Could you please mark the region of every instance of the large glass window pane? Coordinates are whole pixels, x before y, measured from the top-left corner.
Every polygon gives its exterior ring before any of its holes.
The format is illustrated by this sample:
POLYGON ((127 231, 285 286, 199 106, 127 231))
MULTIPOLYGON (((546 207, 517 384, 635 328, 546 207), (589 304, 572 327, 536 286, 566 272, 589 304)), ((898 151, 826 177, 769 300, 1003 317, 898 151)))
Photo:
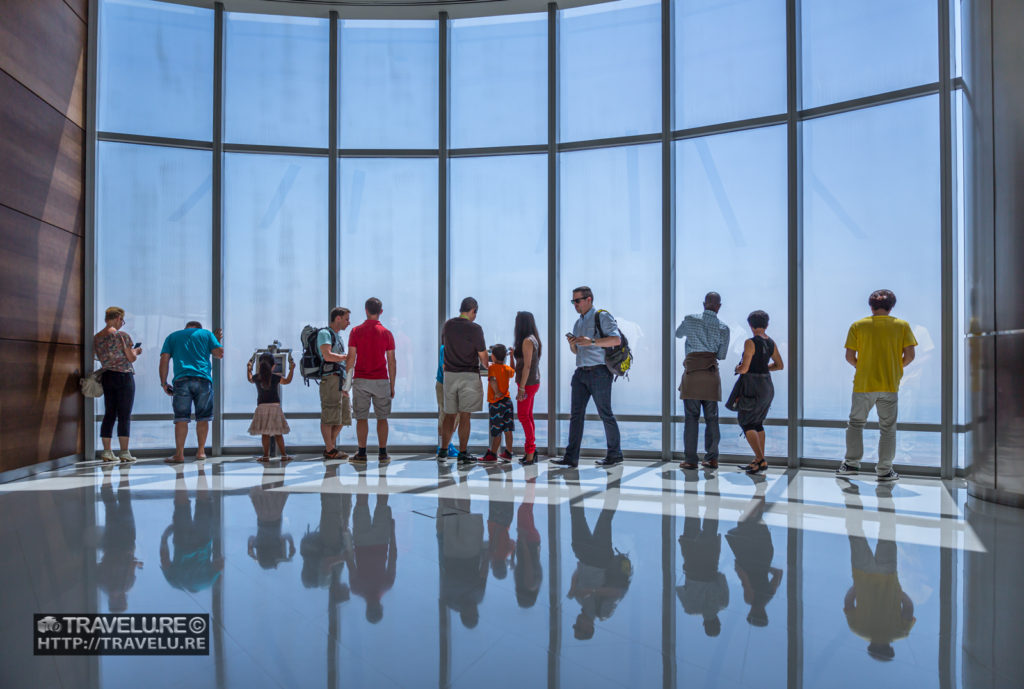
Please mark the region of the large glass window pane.
POLYGON ((660 3, 649 0, 620 0, 561 11, 560 24, 559 85, 560 91, 559 137, 563 142, 659 132, 661 128, 660 83, 660 3))
POLYGON ((804 416, 816 419, 847 419, 854 371, 844 359, 845 336, 851 322, 870 315, 867 299, 872 290, 891 288, 899 299, 892 315, 911 322, 918 344, 915 361, 906 369, 900 390, 900 422, 940 422, 940 213, 938 96, 922 98, 810 121, 803 124, 804 268, 804 416))
POLYGON ((802 107, 806 108, 938 81, 938 54, 937 3, 932 0, 859 0, 855 2, 837 2, 833 0, 801 0, 802 67, 802 107))
MULTIPOLYGON (((137 385, 134 413, 171 413, 170 398, 157 386, 159 357, 164 338, 194 319, 211 328, 212 257, 211 236, 211 152, 105 142, 99 142, 97 149, 95 294, 96 298, 96 323, 102 323, 105 307, 118 305, 127 311, 125 331, 143 345, 143 354, 135 363, 137 385)), ((173 443, 169 422, 165 446, 173 443)))
MULTIPOLYGON (((327 214, 328 168, 326 158, 248 154, 226 154, 225 159, 224 224, 224 312, 225 316, 224 399, 225 412, 247 412, 256 408, 256 390, 246 379, 246 363, 257 347, 265 347, 277 340, 292 351, 297 364, 301 354, 299 335, 304 324, 323 325, 327 320, 327 249, 328 231, 327 214)), ((298 374, 291 384, 280 389, 284 411, 319 411, 317 386, 305 386, 298 374)))
POLYGON ((456 20, 451 23, 451 144, 455 148, 545 143, 547 134, 547 20, 543 13, 456 20))
POLYGON ((462 298, 473 295, 480 304, 477 321, 483 328, 488 346, 499 342, 511 348, 514 342, 514 320, 518 311, 531 311, 535 317, 543 345, 541 355, 541 387, 535 400, 535 414, 547 410, 547 379, 545 365, 551 346, 558 348, 562 342, 557 338, 550 342, 547 330, 547 158, 541 155, 517 156, 452 159, 450 171, 450 300, 448 313, 456 315, 462 298))
MULTIPOLYGON (((752 335, 745 318, 756 308, 768 312, 770 321, 767 333, 776 343, 788 367, 788 344, 787 195, 787 143, 785 126, 778 126, 674 142, 676 180, 676 301, 679 312, 672 317, 677 325, 687 313, 701 313, 704 295, 711 290, 721 293, 724 302, 719 316, 730 328, 729 356, 722 365, 723 396, 728 394, 735 380, 732 370, 742 357, 744 341, 752 335)), ((787 417, 788 389, 785 372, 772 375, 776 394, 769 415, 775 418, 787 417)), ((685 340, 677 339, 673 380, 680 380, 685 340)), ((724 435, 740 432, 737 426, 722 426, 724 435)), ((683 414, 682 403, 675 394, 676 414, 683 414)), ((733 415, 722 407, 722 416, 733 415)), ((778 427, 768 427, 771 436, 778 427)))
POLYGON ((240 13, 226 13, 225 137, 228 142, 318 147, 328 146, 329 52, 329 25, 326 19, 240 13))
POLYGON ((344 148, 437 148, 438 141, 438 23, 434 21, 398 21, 346 20, 341 22, 340 45, 341 100, 340 107, 340 145, 344 148))
POLYGON ((205 9, 149 0, 103 0, 100 15, 98 63, 98 130, 169 137, 208 140, 212 138, 213 62, 213 11, 205 9))
POLYGON ((397 366, 396 395, 393 405, 394 411, 435 411, 436 407, 434 385, 438 359, 437 306, 438 276, 437 233, 437 159, 344 159, 340 161, 341 305, 352 309, 352 327, 365 320, 364 303, 368 297, 377 297, 383 301, 382 321, 395 336, 397 366))
MULTIPOLYGON (((601 149, 560 154, 560 253, 557 298, 560 334, 571 330, 578 316, 570 302, 573 288, 586 284, 594 290, 594 307, 611 311, 629 342, 635 357, 629 379, 616 382, 613 389, 613 409, 618 414, 661 414, 661 287, 661 156, 659 144, 601 149)), ((559 412, 570 412, 570 379, 577 364, 561 334, 551 344, 558 347, 562 375, 559 412)), ((641 440, 623 435, 623 449, 630 449, 632 440, 641 440)))
POLYGON ((781 113, 786 111, 786 0, 746 0, 724 3, 719 0, 675 0, 674 39, 674 62, 676 80, 674 129, 680 129, 781 113))

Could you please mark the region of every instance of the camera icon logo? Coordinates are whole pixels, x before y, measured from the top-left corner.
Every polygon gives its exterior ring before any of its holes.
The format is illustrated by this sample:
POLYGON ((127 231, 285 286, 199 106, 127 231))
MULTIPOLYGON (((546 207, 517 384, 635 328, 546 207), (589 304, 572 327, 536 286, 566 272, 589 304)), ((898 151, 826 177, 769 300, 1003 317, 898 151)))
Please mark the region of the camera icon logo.
POLYGON ((56 618, 52 616, 47 616, 38 621, 37 626, 38 633, 57 632, 61 631, 62 626, 56 618))

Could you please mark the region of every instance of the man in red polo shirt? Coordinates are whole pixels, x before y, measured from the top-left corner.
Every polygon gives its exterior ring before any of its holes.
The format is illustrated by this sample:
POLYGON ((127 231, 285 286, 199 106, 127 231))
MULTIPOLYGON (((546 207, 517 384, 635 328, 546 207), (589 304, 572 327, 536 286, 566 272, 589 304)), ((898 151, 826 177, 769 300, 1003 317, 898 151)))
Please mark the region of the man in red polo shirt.
POLYGON ((383 310, 381 299, 371 297, 365 304, 366 321, 353 329, 349 339, 348 370, 353 371, 352 394, 353 416, 356 420, 358 450, 350 462, 367 462, 366 448, 368 432, 368 421, 371 403, 377 423, 377 433, 379 448, 379 462, 383 464, 390 461, 386 448, 389 427, 387 420, 391 411, 391 402, 395 393, 396 361, 394 336, 380 322, 380 316, 383 310))

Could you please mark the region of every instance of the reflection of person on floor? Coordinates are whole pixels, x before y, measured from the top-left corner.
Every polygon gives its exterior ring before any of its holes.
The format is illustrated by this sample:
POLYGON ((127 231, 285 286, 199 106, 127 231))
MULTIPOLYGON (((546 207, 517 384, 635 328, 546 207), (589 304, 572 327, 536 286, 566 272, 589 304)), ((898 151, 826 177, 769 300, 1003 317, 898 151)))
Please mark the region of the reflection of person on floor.
POLYGON ((783 573, 781 569, 771 566, 774 554, 774 550, 769 529, 762 519, 765 506, 763 491, 766 484, 761 482, 746 514, 742 517, 737 526, 729 531, 726 536, 735 557, 735 570, 743 586, 744 602, 751 606, 746 620, 752 625, 760 627, 768 626, 766 607, 775 594, 780 585, 783 573))
POLYGON ((174 465, 176 475, 173 520, 161 536, 160 553, 162 571, 167 581, 176 588, 191 592, 198 592, 211 586, 221 574, 224 564, 224 557, 213 557, 213 499, 209 492, 204 468, 198 464, 195 510, 193 516, 190 500, 184 478, 184 469, 182 465, 174 465), (173 534, 174 556, 170 555, 167 538, 173 534))
POLYGON ((100 542, 104 554, 97 566, 97 580, 99 588, 107 593, 109 611, 114 614, 127 610, 127 593, 135 582, 137 568, 142 568, 143 563, 135 557, 136 528, 131 501, 131 493, 129 479, 129 464, 121 464, 118 488, 115 496, 111 480, 112 466, 102 465, 103 475, 101 493, 105 514, 105 526, 100 542))
POLYGON ((543 576, 543 572, 540 557, 540 534, 534 523, 533 509, 536 489, 536 475, 527 474, 524 498, 517 511, 517 538, 515 546, 515 563, 514 574, 517 602, 523 608, 532 607, 537 601, 543 576))
POLYGON ((352 592, 364 598, 366 602, 366 619, 373 624, 379 622, 383 616, 382 596, 393 587, 396 575, 397 551, 395 537, 395 522, 388 501, 388 489, 386 481, 386 468, 380 467, 379 489, 372 518, 369 509, 369 490, 366 483, 364 470, 359 473, 359 489, 357 493, 353 518, 354 549, 349 564, 349 581, 352 592))
MULTIPOLYGON (((893 513, 879 513, 880 530, 876 548, 872 551, 863 530, 863 509, 847 509, 846 525, 849 536, 853 584, 844 598, 844 612, 851 631, 869 642, 867 653, 877 660, 891 660, 895 654, 891 642, 907 637, 915 622, 913 602, 902 589, 897 575, 897 547, 895 541, 895 521, 893 513)), ((878 494, 880 508, 885 498, 891 496, 891 485, 881 485, 878 494)), ((846 495, 847 508, 860 506, 860 501, 855 492, 846 495)))
POLYGON ((352 499, 350 494, 342 492, 342 485, 337 476, 338 464, 325 464, 320 490, 321 512, 317 528, 306 533, 301 539, 299 549, 303 561, 301 579, 305 588, 330 588, 330 602, 337 603, 347 601, 350 596, 348 587, 340 581, 340 576, 345 562, 350 556, 352 538, 349 528, 349 521, 352 508, 352 499))
POLYGON ((721 625, 718 613, 727 607, 729 600, 729 589, 725 576, 719 569, 721 546, 721 536, 718 532, 718 497, 709 495, 707 490, 704 495, 707 502, 702 526, 697 505, 692 505, 690 500, 684 501, 684 529, 679 541, 683 561, 684 585, 676 587, 676 592, 685 612, 692 615, 702 615, 705 633, 709 638, 720 635, 721 625))
POLYGON ((282 562, 290 561, 295 553, 295 545, 291 534, 282 534, 283 510, 288 497, 287 492, 271 490, 283 485, 284 473, 279 479, 268 475, 268 467, 264 465, 261 482, 251 488, 249 494, 257 516, 257 535, 249 537, 247 545, 248 555, 258 562, 263 569, 272 569, 282 562))
POLYGON ((479 621, 479 605, 483 600, 486 588, 488 571, 487 546, 484 542, 484 528, 482 514, 471 512, 471 502, 464 474, 454 488, 457 497, 439 497, 436 525, 439 551, 440 579, 440 599, 448 607, 458 612, 463 625, 470 629, 476 627, 479 621))
POLYGON ((489 508, 487 521, 488 535, 488 554, 491 570, 496 579, 506 579, 510 565, 513 561, 516 545, 509 534, 514 514, 514 507, 511 476, 499 467, 488 467, 488 475, 495 475, 506 480, 495 481, 492 477, 488 482, 489 500, 489 508))
MULTIPOLYGON (((628 590, 632 573, 632 566, 628 556, 615 549, 612 544, 612 522, 619 499, 618 487, 607 486, 604 492, 604 504, 592 532, 587 522, 578 481, 575 495, 570 503, 572 549, 578 560, 577 568, 572 577, 568 598, 576 600, 582 608, 573 626, 575 639, 587 640, 593 637, 595 628, 595 619, 606 620, 611 616, 628 590)), ((614 480, 611 472, 608 478, 609 484, 614 480)))

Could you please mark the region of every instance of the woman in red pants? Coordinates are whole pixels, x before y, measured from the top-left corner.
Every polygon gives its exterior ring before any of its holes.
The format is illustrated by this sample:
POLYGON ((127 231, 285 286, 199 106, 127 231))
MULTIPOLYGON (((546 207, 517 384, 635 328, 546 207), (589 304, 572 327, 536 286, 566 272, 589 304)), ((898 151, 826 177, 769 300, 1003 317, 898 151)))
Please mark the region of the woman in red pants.
POLYGON ((529 311, 519 311, 516 316, 514 334, 513 364, 515 369, 515 378, 518 385, 517 404, 517 415, 525 433, 525 441, 523 465, 533 465, 536 461, 536 438, 533 411, 534 398, 540 386, 540 368, 539 364, 542 347, 534 316, 529 311))

